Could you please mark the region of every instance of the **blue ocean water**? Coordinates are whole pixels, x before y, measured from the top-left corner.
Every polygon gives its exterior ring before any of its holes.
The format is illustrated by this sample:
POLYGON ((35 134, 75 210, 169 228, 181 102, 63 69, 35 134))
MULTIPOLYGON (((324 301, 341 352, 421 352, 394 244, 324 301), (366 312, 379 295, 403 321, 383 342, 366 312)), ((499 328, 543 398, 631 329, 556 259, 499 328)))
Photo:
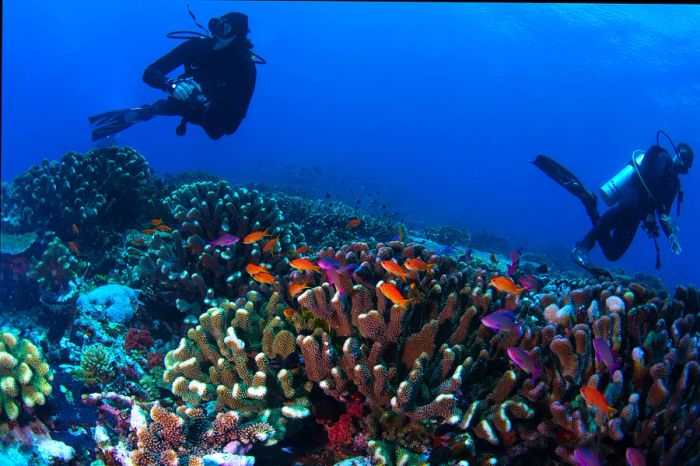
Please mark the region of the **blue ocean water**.
MULTIPOLYGON (((695 52, 700 45, 700 7, 689 5, 512 4, 193 1, 189 4, 201 23, 231 10, 248 13, 254 50, 269 62, 259 67, 256 90, 247 117, 235 135, 211 142, 201 129, 191 125, 185 137, 175 136, 176 118, 160 117, 126 130, 117 140, 140 151, 159 173, 175 173, 186 168, 211 171, 233 181, 302 185, 320 195, 328 191, 351 202, 361 193, 375 193, 409 225, 453 224, 474 232, 484 229, 530 249, 564 255, 590 226, 581 204, 529 163, 539 153, 550 155, 575 172, 594 191, 626 164, 633 150, 653 145, 657 129, 666 131, 676 141, 698 147, 700 68, 695 52)), ((83 152, 93 147, 87 116, 104 111, 151 102, 163 96, 140 81, 144 68, 179 43, 164 36, 175 29, 195 29, 183 1, 120 1, 92 3, 70 0, 60 2, 38 1, 3 3, 2 110, 2 179, 6 182, 44 158, 55 159, 72 150, 83 152)), ((654 247, 641 230, 623 259, 608 264, 596 246, 591 258, 599 264, 658 274, 669 284, 700 282, 697 264, 700 253, 700 197, 697 168, 682 179, 686 198, 679 221, 682 256, 673 255, 664 237, 660 238, 663 269, 654 271, 654 247)))

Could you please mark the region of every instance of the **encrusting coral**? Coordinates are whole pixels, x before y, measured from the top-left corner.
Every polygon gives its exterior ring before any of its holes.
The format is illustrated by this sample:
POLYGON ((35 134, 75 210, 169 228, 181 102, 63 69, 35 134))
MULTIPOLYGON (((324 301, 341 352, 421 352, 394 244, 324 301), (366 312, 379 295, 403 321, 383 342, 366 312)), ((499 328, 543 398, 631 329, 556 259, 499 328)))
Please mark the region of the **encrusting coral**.
POLYGON ((53 374, 36 345, 26 339, 20 339, 12 332, 3 331, 0 335, 0 405, 5 416, 11 420, 15 420, 19 416, 21 407, 30 409, 38 405, 43 405, 52 391, 51 382, 53 378, 53 374))

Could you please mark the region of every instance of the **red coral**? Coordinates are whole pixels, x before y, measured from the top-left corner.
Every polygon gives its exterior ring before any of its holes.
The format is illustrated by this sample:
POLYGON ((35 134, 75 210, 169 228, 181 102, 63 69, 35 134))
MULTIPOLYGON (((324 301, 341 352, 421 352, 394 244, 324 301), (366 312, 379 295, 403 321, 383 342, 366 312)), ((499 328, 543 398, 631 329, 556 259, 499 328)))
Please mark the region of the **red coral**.
POLYGON ((123 348, 128 351, 133 350, 144 350, 154 344, 154 339, 150 336, 150 332, 146 329, 142 329, 130 328, 126 336, 123 348))
POLYGON ((148 365, 149 369, 152 369, 154 367, 160 366, 164 366, 164 356, 162 353, 158 352, 153 352, 155 353, 150 353, 147 355, 148 365))
POLYGON ((352 418, 347 414, 342 414, 337 422, 331 426, 326 428, 329 441, 329 448, 336 450, 340 449, 351 444, 353 439, 353 435, 355 431, 355 428, 352 422, 352 418))

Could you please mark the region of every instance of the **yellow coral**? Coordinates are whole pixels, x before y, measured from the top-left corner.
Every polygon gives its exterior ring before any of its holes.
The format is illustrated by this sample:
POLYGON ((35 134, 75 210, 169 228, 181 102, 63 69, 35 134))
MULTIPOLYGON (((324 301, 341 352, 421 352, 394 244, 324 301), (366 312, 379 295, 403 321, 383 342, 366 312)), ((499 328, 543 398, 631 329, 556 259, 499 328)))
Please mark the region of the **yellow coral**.
POLYGON ((2 408, 0 414, 4 413, 11 420, 16 419, 19 415, 22 404, 29 408, 39 405, 43 405, 52 390, 50 382, 54 377, 47 363, 43 361, 38 347, 28 340, 24 339, 20 341, 13 333, 3 331, 0 335, 0 404, 2 408))

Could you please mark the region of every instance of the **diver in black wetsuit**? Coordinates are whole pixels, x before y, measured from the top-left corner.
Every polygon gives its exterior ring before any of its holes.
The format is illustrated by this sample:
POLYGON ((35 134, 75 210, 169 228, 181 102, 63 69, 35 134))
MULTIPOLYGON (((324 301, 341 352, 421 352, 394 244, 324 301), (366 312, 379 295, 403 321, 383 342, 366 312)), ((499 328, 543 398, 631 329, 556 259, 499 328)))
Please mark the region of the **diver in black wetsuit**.
POLYGON ((253 58, 252 45, 248 39, 248 17, 241 13, 229 13, 219 18, 213 18, 209 23, 210 36, 192 37, 147 67, 143 75, 144 82, 150 86, 167 92, 170 96, 149 105, 103 113, 89 118, 91 124, 95 127, 92 132, 93 142, 123 130, 140 121, 147 121, 155 115, 178 115, 182 117, 175 133, 184 135, 187 121, 200 125, 211 139, 215 140, 235 132, 246 115, 256 84, 256 62, 253 58), (185 71, 176 79, 169 79, 166 75, 182 65, 185 71))
MULTIPOLYGON (((606 200, 616 204, 601 216, 597 212, 597 197, 587 189, 576 176, 548 157, 539 154, 533 163, 582 201, 594 227, 578 242, 572 251, 572 258, 579 265, 590 272, 599 275, 611 275, 604 270, 593 266, 588 256, 589 252, 598 241, 607 260, 617 261, 629 247, 640 224, 654 242, 657 254, 656 263, 657 269, 661 267, 659 249, 656 239, 659 235, 658 221, 661 225, 661 229, 670 240, 672 251, 676 254, 680 254, 681 248, 676 235, 678 228, 669 215, 676 196, 678 196, 678 215, 682 196, 679 174, 687 174, 693 162, 694 156, 692 149, 685 143, 678 144, 673 157, 659 145, 657 139, 657 145, 650 146, 639 163, 634 159, 630 162, 631 170, 627 168, 629 179, 623 180, 624 186, 614 198, 606 200)), ((606 185, 600 190, 605 195, 606 185)))

